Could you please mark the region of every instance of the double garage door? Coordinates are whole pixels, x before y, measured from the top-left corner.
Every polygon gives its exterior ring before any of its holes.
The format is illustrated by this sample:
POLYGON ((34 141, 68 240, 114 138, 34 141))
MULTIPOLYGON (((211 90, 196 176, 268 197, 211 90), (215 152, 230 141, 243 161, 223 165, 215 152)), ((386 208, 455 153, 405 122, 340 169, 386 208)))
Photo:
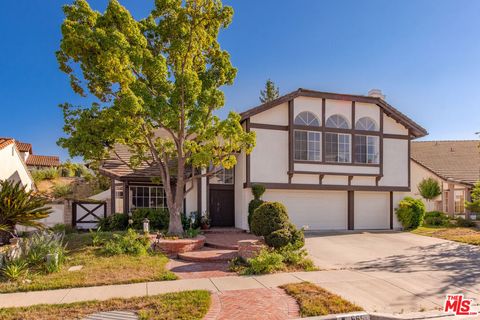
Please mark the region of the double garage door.
MULTIPOLYGON (((291 220, 298 227, 307 227, 311 230, 346 230, 348 227, 348 195, 347 191, 316 191, 294 190, 268 190, 262 198, 267 201, 277 201, 283 203, 286 207, 291 220)), ((355 191, 353 208, 354 214, 354 229, 388 229, 390 224, 389 211, 390 205, 388 192, 365 192, 355 191)))

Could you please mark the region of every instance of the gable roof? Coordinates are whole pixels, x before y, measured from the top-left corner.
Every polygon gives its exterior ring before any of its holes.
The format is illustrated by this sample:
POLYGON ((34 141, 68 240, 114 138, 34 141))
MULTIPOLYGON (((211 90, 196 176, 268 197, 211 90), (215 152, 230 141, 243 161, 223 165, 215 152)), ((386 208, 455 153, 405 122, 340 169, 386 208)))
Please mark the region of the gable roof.
POLYGON ((58 156, 53 156, 33 155, 29 155, 25 163, 29 166, 39 166, 52 167, 56 167, 60 166, 60 161, 58 156))
POLYGON ((312 97, 339 100, 362 102, 375 104, 382 108, 385 114, 391 117, 409 129, 412 135, 417 138, 427 135, 428 133, 425 129, 408 117, 390 105, 381 98, 369 96, 344 94, 324 92, 300 88, 295 91, 291 92, 276 99, 245 111, 240 114, 243 121, 257 114, 277 106, 288 101, 301 96, 306 97, 312 97))
POLYGON ((411 156, 412 160, 430 170, 443 179, 466 184, 471 185, 480 180, 480 152, 478 140, 464 140, 462 141, 424 141, 412 142, 411 149, 411 156))
POLYGON ((9 138, 0 137, 0 150, 11 144, 12 144, 16 141, 13 140, 15 139, 9 138))
POLYGON ((32 144, 18 141, 15 141, 17 148, 20 152, 27 152, 32 153, 33 149, 32 148, 32 144))

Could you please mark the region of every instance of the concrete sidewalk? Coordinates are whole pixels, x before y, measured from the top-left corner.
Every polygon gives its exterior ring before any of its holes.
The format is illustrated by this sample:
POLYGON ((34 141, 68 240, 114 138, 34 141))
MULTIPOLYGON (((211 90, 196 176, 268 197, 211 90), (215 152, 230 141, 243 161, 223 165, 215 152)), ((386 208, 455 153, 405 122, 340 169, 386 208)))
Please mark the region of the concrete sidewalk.
MULTIPOLYGON (((400 313, 440 309, 443 305, 444 293, 435 292, 430 296, 417 289, 431 286, 431 278, 421 272, 414 274, 379 274, 349 270, 332 270, 325 271, 284 273, 256 276, 235 276, 212 278, 167 281, 79 288, 0 294, 0 307, 9 307, 28 306, 38 304, 54 304, 96 300, 106 300, 112 298, 126 298, 189 290, 203 289, 215 292, 222 292, 234 290, 265 288, 273 288, 285 284, 309 281, 340 295, 364 308, 367 312, 377 312, 400 313), (400 284, 409 282, 408 288, 400 284)), ((478 297, 478 292, 475 291, 473 299, 478 297)))

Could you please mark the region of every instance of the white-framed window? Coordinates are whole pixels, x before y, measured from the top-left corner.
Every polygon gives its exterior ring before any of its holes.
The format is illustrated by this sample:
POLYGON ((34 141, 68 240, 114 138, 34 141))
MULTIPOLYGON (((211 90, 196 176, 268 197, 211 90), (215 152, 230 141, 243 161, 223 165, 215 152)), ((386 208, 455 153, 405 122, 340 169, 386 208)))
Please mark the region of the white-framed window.
POLYGON ((326 120, 326 127, 331 128, 349 129, 350 127, 348 120, 343 116, 339 114, 335 114, 331 116, 326 120))
POLYGON ((325 162, 347 163, 351 162, 351 134, 335 133, 326 133, 325 140, 325 162))
POLYGON ((131 205, 132 209, 137 208, 166 208, 166 198, 164 188, 160 186, 130 186, 131 205))
POLYGON ((294 124, 297 125, 313 126, 318 127, 320 126, 320 122, 316 116, 313 113, 306 111, 300 113, 296 116, 294 120, 294 124))
POLYGON ((294 156, 295 160, 321 161, 321 132, 311 131, 295 130, 294 134, 295 136, 295 149, 294 156))
POLYGON ((209 179, 209 183, 212 184, 234 184, 234 170, 233 168, 229 169, 221 168, 209 179))
POLYGON ((379 164, 379 137, 377 136, 359 135, 355 135, 355 163, 372 164, 379 164))
POLYGON ((355 129, 359 130, 370 131, 377 131, 379 130, 377 124, 374 120, 369 117, 363 117, 358 120, 357 121, 355 125, 355 129))
POLYGON ((463 190, 454 190, 454 212, 457 213, 465 213, 465 194, 463 190))
MULTIPOLYGON (((294 159, 296 160, 321 161, 321 133, 317 131, 301 130, 294 130, 294 159)), ((294 120, 294 124, 298 125, 314 127, 320 127, 320 122, 316 116, 312 112, 305 111, 298 114, 294 120)))

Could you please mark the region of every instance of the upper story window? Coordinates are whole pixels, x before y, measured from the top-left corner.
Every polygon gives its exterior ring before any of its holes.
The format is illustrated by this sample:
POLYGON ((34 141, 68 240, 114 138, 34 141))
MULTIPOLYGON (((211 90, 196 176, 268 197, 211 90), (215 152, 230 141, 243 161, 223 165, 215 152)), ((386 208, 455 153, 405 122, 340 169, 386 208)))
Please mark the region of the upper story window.
POLYGON ((375 121, 369 117, 362 117, 357 121, 355 125, 355 129, 359 130, 372 131, 378 131, 378 127, 375 121))
POLYGON ((343 116, 338 114, 334 114, 327 119, 326 123, 326 127, 331 128, 349 129, 350 127, 348 120, 343 116))
POLYGON ((359 135, 355 135, 355 163, 372 164, 379 164, 379 136, 359 135))
MULTIPOLYGON (((317 131, 299 130, 294 130, 294 137, 295 138, 294 145, 295 149, 294 156, 295 160, 321 161, 321 133, 317 131)), ((298 125, 314 127, 320 127, 320 122, 314 114, 310 112, 302 112, 294 119, 294 124, 298 125)))
POLYGON ((306 111, 298 114, 294 121, 295 126, 296 125, 315 126, 320 126, 320 122, 316 116, 313 113, 306 111))

